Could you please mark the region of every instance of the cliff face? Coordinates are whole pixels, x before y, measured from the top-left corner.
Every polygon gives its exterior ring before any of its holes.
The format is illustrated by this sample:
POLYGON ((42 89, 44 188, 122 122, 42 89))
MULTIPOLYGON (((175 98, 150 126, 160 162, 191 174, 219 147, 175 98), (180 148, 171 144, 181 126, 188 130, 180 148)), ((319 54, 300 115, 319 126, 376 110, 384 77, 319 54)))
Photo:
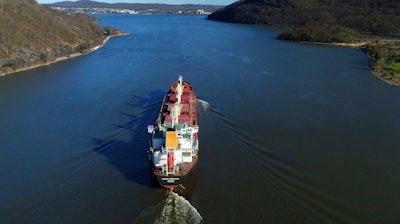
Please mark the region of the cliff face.
POLYGON ((94 19, 84 15, 69 15, 54 10, 49 7, 40 5, 34 0, 0 0, 0 73, 7 73, 17 69, 31 66, 42 63, 50 62, 61 56, 67 56, 73 53, 84 53, 97 45, 101 45, 106 36, 110 34, 110 29, 103 28, 95 24, 94 19))
POLYGON ((388 0, 242 0, 219 10, 208 16, 208 19, 221 21, 243 23, 275 25, 289 27, 300 27, 310 25, 341 25, 361 32, 400 36, 400 1, 388 0))

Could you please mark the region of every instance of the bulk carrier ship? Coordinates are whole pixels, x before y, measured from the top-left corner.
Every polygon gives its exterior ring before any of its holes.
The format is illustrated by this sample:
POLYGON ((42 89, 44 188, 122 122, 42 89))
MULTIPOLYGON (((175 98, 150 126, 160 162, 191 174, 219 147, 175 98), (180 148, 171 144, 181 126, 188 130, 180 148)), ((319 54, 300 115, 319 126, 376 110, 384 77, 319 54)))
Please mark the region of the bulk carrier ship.
POLYGON ((198 149, 199 151, 198 134, 199 128, 197 124, 196 103, 196 96, 192 89, 192 84, 183 81, 182 76, 178 76, 178 81, 170 84, 168 92, 164 97, 156 124, 148 126, 148 133, 151 134, 150 144, 150 148, 148 152, 148 157, 153 173, 157 178, 160 185, 172 190, 184 181, 194 168, 198 159, 198 149))

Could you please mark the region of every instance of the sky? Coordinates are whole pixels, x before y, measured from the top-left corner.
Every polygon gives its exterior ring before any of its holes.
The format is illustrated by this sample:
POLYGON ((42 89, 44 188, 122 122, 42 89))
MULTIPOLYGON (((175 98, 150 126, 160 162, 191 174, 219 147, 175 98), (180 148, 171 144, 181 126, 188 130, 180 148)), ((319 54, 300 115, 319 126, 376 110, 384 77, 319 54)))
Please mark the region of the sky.
MULTIPOLYGON (((176 5, 179 4, 201 4, 222 5, 228 5, 234 2, 236 2, 236 0, 94 0, 99 2, 116 3, 153 3, 172 4, 176 5)), ((66 1, 64 0, 37 0, 38 3, 43 4, 53 3, 62 1, 66 1)), ((70 0, 73 1, 77 1, 75 0, 70 0)))

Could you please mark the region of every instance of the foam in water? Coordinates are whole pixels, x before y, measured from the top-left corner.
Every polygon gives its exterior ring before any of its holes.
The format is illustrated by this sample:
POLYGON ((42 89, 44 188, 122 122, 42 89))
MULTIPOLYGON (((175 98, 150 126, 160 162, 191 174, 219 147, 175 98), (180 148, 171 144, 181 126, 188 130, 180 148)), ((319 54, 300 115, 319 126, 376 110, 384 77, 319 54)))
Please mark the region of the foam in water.
POLYGON ((199 106, 205 110, 206 110, 210 107, 210 103, 209 103, 206 101, 200 99, 196 99, 197 102, 199 106))
POLYGON ((183 197, 174 192, 169 192, 168 196, 165 200, 165 203, 160 215, 154 223, 201 223, 202 219, 200 214, 195 207, 191 205, 189 201, 188 201, 183 197))

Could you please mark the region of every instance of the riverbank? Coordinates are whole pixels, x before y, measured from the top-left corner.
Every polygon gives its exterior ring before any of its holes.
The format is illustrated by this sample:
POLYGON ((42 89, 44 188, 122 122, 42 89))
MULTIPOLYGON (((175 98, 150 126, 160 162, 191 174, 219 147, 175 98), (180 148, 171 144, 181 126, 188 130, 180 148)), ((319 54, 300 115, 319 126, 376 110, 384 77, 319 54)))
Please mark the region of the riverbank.
POLYGON ((390 85, 400 86, 400 41, 396 40, 376 39, 372 40, 363 41, 358 43, 333 43, 311 42, 299 42, 305 44, 310 44, 325 45, 345 47, 357 48, 361 49, 368 54, 370 60, 369 65, 372 69, 371 73, 377 78, 382 81, 390 85))
POLYGON ((305 27, 301 28, 283 31, 277 38, 281 40, 297 42, 305 44, 310 44, 325 45, 356 48, 359 48, 368 54, 370 59, 369 64, 372 70, 371 72, 374 76, 390 85, 400 86, 400 40, 396 39, 381 38, 364 35, 344 27, 332 27, 329 29, 317 29, 314 27, 305 27))
POLYGON ((12 70, 4 71, 0 71, 0 76, 3 76, 28 70, 44 66, 46 66, 62 61, 74 58, 79 56, 86 55, 101 48, 102 47, 106 44, 108 40, 114 37, 126 36, 130 33, 120 32, 119 33, 107 36, 102 42, 101 44, 94 47, 84 52, 78 52, 62 56, 54 59, 54 60, 43 62, 31 62, 33 63, 24 67, 18 68, 12 70))
POLYGON ((400 40, 396 39, 374 39, 369 41, 364 45, 359 48, 363 49, 369 56, 370 60, 369 64, 372 69, 372 73, 378 78, 383 81, 391 85, 400 86, 400 40))
POLYGON ((372 69, 371 73, 377 78, 382 81, 390 85, 400 86, 400 41, 395 39, 390 40, 386 39, 371 39, 358 43, 330 43, 329 45, 346 47, 359 48, 368 54, 370 60, 369 65, 372 69))

